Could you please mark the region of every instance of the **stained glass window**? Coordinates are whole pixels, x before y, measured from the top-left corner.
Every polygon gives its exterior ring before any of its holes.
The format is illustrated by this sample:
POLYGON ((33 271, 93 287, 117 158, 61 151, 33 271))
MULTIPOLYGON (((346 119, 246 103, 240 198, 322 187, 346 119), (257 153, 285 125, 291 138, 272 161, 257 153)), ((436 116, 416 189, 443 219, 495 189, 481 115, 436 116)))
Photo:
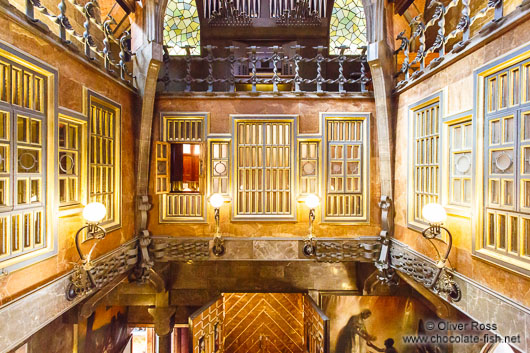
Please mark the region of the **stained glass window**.
POLYGON ((361 53, 360 46, 366 45, 366 22, 365 15, 361 0, 335 0, 330 21, 330 38, 329 51, 330 55, 338 55, 340 52, 339 46, 345 46, 349 48, 345 50, 345 54, 354 55, 361 53))
POLYGON ((184 47, 188 44, 191 48, 190 53, 193 55, 200 55, 200 25, 197 7, 194 0, 170 0, 167 6, 164 21, 164 45, 168 46, 169 55, 185 55, 186 51, 184 47))

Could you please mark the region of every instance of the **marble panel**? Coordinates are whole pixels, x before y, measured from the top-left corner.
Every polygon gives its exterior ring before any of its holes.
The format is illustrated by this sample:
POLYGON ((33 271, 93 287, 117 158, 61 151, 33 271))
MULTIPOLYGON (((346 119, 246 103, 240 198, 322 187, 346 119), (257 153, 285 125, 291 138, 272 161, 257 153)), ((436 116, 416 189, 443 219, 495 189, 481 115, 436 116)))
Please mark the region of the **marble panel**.
POLYGON ((255 240, 253 243, 254 251, 253 255, 254 259, 286 260, 298 259, 298 243, 295 241, 263 241, 255 240))

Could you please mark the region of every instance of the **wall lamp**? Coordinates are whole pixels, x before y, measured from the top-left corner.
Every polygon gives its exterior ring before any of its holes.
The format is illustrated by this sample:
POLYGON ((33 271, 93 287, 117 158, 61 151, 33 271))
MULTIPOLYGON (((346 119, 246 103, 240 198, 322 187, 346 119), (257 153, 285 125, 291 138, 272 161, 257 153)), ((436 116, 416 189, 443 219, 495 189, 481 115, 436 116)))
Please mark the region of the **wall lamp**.
POLYGON ((209 198, 209 203, 214 209, 214 214, 216 225, 216 229, 214 237, 214 241, 212 249, 213 254, 218 257, 224 255, 226 249, 225 248, 224 242, 221 236, 220 231, 220 209, 223 204, 231 200, 220 194, 216 193, 217 194, 212 194, 209 198))
POLYGON ((98 202, 92 202, 85 206, 82 213, 83 217, 87 223, 78 230, 75 236, 75 243, 78 254, 81 260, 81 266, 77 265, 72 276, 71 282, 67 289, 66 296, 68 300, 73 300, 81 292, 86 290, 86 288, 93 288, 98 286, 90 270, 94 267, 91 261, 92 254, 98 242, 106 236, 106 230, 98 224, 105 218, 106 212, 106 207, 102 204, 98 202), (92 240, 96 240, 86 257, 83 253, 80 246, 80 236, 85 228, 87 231, 86 241, 92 240))
POLYGON ((429 223, 429 227, 422 232, 423 237, 431 242, 437 253, 438 257, 436 265, 438 269, 432 282, 427 287, 436 292, 439 292, 448 295, 453 301, 458 302, 461 298, 461 291, 457 283, 452 278, 450 269, 445 266, 448 259, 452 246, 452 235, 448 229, 442 226, 447 217, 446 211, 440 204, 434 203, 429 203, 424 206, 422 210, 423 218, 429 223), (443 258, 431 240, 442 235, 442 230, 446 232, 448 236, 447 248, 443 258))
POLYGON ((315 219, 315 210, 320 204, 320 199, 317 195, 313 194, 308 194, 304 199, 305 204, 309 209, 309 233, 304 245, 303 250, 304 255, 310 257, 316 255, 316 242, 313 235, 313 223, 315 219))

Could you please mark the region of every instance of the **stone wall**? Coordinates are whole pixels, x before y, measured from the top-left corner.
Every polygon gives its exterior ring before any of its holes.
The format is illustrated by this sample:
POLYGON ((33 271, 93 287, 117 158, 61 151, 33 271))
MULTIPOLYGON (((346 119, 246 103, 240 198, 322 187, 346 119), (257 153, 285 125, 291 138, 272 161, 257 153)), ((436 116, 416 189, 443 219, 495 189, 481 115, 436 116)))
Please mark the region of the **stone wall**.
MULTIPOLYGON (((443 91, 443 116, 451 116, 458 113, 472 110, 475 99, 473 95, 474 90, 473 71, 478 68, 520 46, 527 44, 530 27, 530 23, 526 22, 480 48, 474 52, 405 91, 397 97, 396 106, 397 113, 395 129, 396 138, 395 177, 396 238, 405 242, 413 248, 430 256, 434 256, 429 244, 422 238, 420 233, 407 228, 407 187, 408 153, 407 148, 408 142, 412 137, 408 135, 408 124, 409 106, 438 92, 443 91)), ((472 221, 470 217, 449 215, 447 225, 453 234, 454 242, 453 252, 450 257, 451 265, 455 267, 458 272, 526 306, 530 306, 530 280, 526 277, 478 259, 472 256, 472 221)))
MULTIPOLYGON (((208 112, 210 116, 210 134, 226 134, 231 132, 230 114, 294 114, 299 116, 297 123, 300 134, 318 134, 320 125, 319 112, 371 112, 370 131, 370 198, 369 202, 370 224, 357 226, 332 224, 321 224, 318 212, 314 231, 315 236, 340 236, 377 235, 379 231, 380 210, 377 204, 380 198, 378 164, 377 130, 375 120, 375 107, 373 99, 293 98, 209 98, 205 99, 193 98, 178 98, 170 96, 160 96, 155 104, 155 110, 152 139, 153 143, 160 140, 160 112, 208 112)), ((306 236, 308 231, 307 207, 300 203, 296 203, 298 222, 231 222, 229 212, 231 205, 223 207, 221 211, 221 232, 227 236, 244 236, 248 237, 271 236, 306 236)), ((153 206, 149 213, 149 230, 155 235, 188 236, 209 236, 214 234, 215 226, 212 209, 208 210, 208 224, 159 224, 159 198, 154 192, 155 162, 152 158, 151 169, 150 190, 153 206)))
MULTIPOLYGON (((107 75, 89 65, 87 61, 78 59, 76 55, 51 41, 47 37, 24 21, 19 22, 11 18, 4 12, 0 12, 0 27, 4 29, 0 34, 0 41, 4 42, 58 70, 58 104, 60 109, 64 108, 86 115, 86 90, 90 90, 121 105, 122 113, 121 121, 122 149, 122 210, 133 210, 135 187, 134 169, 135 165, 134 158, 135 135, 133 131, 135 118, 134 114, 137 97, 135 92, 112 79, 107 75)), ((78 260, 73 239, 75 232, 84 224, 79 210, 72 215, 54 219, 59 224, 58 254, 39 263, 14 272, 0 278, 0 305, 65 273, 72 268, 72 263, 78 260)), ((133 237, 134 231, 134 212, 122 212, 122 228, 110 233, 101 241, 95 251, 94 258, 113 249, 133 237)))

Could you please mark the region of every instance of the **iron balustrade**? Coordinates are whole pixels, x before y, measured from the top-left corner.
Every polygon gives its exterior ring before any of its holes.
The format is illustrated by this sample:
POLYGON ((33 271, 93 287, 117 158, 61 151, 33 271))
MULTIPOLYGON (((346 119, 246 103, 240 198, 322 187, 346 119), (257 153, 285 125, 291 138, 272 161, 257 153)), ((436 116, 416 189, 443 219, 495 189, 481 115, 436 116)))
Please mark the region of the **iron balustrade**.
MULTIPOLYGON (((433 13, 428 21, 424 19, 424 14, 420 14, 410 21, 408 30, 404 30, 395 38, 401 41, 400 46, 394 53, 398 66, 395 78, 400 79, 397 83, 395 89, 400 89, 422 76, 427 71, 439 66, 449 55, 453 56, 468 47, 475 36, 488 34, 500 27, 506 18, 503 12, 504 0, 488 0, 485 6, 477 10, 472 14, 471 0, 452 0, 446 5, 440 1, 432 0, 427 9, 433 9, 433 13), (459 10, 459 19, 453 29, 448 31, 451 22, 446 20, 453 16, 456 10, 459 10), (426 34, 430 29, 437 32, 434 40, 428 45, 426 39, 426 34), (492 20, 487 22, 480 27, 472 30, 473 25, 479 26, 478 20, 487 16, 492 16, 492 20), (401 64, 399 58, 401 52, 403 57, 401 64), (453 13, 448 16, 449 11, 453 13), (405 33, 409 31, 409 36, 405 33)), ((530 0, 523 0, 514 11, 526 11, 530 6, 530 0)))
POLYGON ((277 46, 269 47, 270 52, 265 56, 258 55, 258 46, 249 46, 247 56, 236 56, 237 46, 223 47, 230 52, 227 56, 214 56, 213 50, 218 47, 208 45, 202 48, 206 51, 206 56, 191 56, 191 46, 185 46, 186 56, 169 56, 167 50, 164 57, 165 73, 158 81, 164 84, 164 91, 171 91, 170 84, 177 84, 177 89, 173 91, 192 92, 192 87, 197 89, 197 84, 202 84, 203 88, 196 91, 214 92, 214 83, 217 84, 215 92, 237 92, 237 85, 249 85, 250 91, 255 93, 262 90, 259 85, 269 85, 267 90, 276 93, 286 92, 279 85, 291 85, 289 92, 304 94, 304 92, 314 92, 323 94, 329 92, 341 93, 356 92, 366 93, 371 79, 367 73, 366 48, 364 48, 361 55, 353 56, 348 56, 343 53, 348 47, 340 47, 340 55, 329 57, 324 55, 328 48, 323 46, 313 47, 316 51, 316 55, 309 57, 303 57, 300 53, 304 47, 299 45, 291 47, 294 54, 289 56, 284 53, 282 47, 277 46), (170 77, 169 63, 176 60, 183 77, 170 77), (302 65, 311 65, 310 69, 317 71, 315 77, 303 77, 300 70, 302 65), (324 68, 326 64, 334 64, 338 74, 333 77, 325 77, 324 68), (271 62, 270 72, 265 75, 258 73, 258 63, 271 62), (353 71, 346 75, 345 71, 347 63, 358 63, 358 69, 353 71), (235 72, 238 64, 248 67, 248 75, 241 75, 235 72), (286 64, 292 74, 283 75, 279 72, 286 64), (214 65, 225 64, 226 70, 215 70, 214 65), (325 85, 335 85, 336 90, 330 91, 325 91, 325 85), (202 77, 193 76, 194 69, 201 68, 199 73, 202 77), (348 89, 346 85, 353 85, 358 90, 348 89), (202 74, 207 71, 207 75, 202 74), (302 85, 306 85, 305 89, 302 85))
POLYGON ((72 44, 71 39, 78 41, 84 48, 84 55, 90 60, 94 61, 98 58, 106 70, 110 73, 114 73, 118 70, 120 79, 128 84, 133 77, 129 69, 129 63, 133 54, 130 49, 130 31, 124 31, 119 38, 115 37, 110 26, 117 23, 112 16, 108 15, 106 19, 102 22, 96 17, 100 12, 99 5, 97 0, 89 0, 83 5, 79 4, 76 0, 61 0, 58 6, 58 14, 54 14, 51 10, 43 5, 40 0, 26 0, 25 5, 27 18, 34 23, 40 23, 39 19, 35 17, 35 9, 51 21, 59 26, 59 35, 60 39, 64 44, 68 45, 72 44), (83 15, 85 19, 83 24, 84 29, 84 33, 79 33, 75 30, 66 14, 67 10, 67 4, 69 4, 83 15), (94 36, 94 29, 98 29, 104 36, 102 43, 98 43, 94 36))

